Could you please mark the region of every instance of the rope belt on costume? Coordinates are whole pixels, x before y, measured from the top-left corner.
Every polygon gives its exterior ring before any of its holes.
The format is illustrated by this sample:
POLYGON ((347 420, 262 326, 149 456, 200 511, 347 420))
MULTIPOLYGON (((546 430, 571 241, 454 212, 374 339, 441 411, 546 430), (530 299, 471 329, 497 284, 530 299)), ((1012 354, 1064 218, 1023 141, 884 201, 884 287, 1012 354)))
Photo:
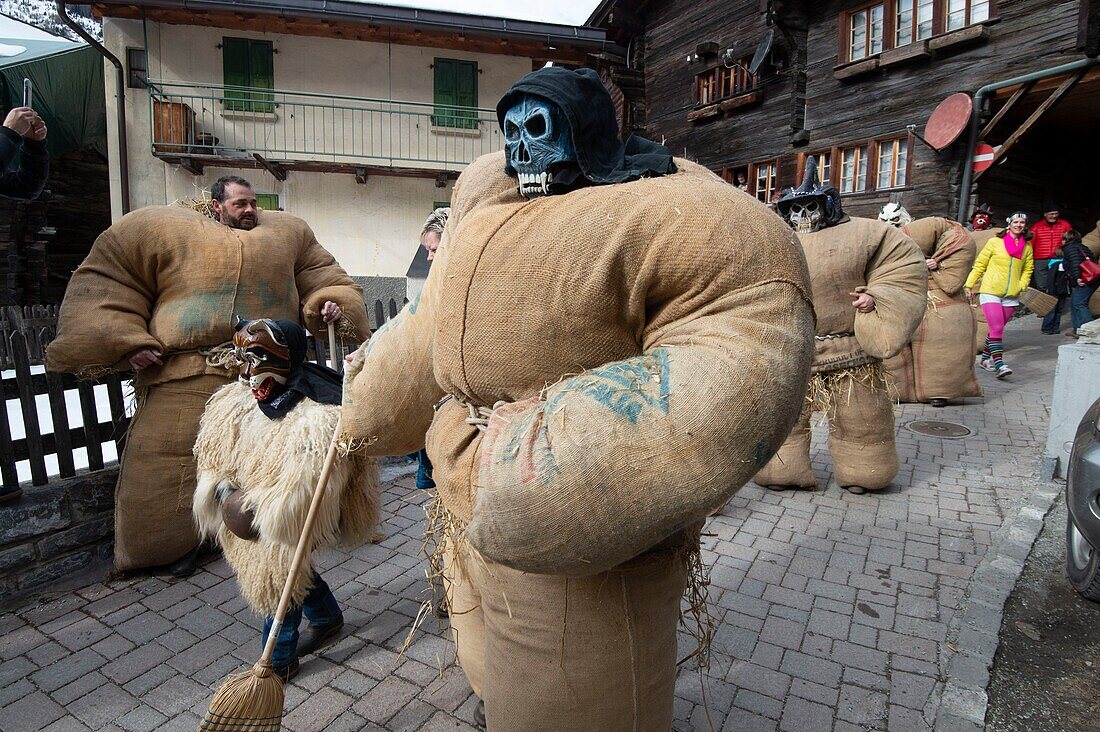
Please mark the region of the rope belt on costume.
POLYGON ((829 334, 822 336, 815 336, 815 341, 827 341, 825 340, 844 338, 854 336, 854 332, 845 332, 843 333, 839 333, 829 334))
POLYGON ((502 400, 495 403, 492 408, 489 408, 468 403, 456 395, 447 395, 433 406, 433 410, 437 411, 448 401, 453 400, 468 409, 469 415, 464 421, 467 424, 474 427, 483 432, 487 430, 488 424, 496 409, 507 403, 502 400))

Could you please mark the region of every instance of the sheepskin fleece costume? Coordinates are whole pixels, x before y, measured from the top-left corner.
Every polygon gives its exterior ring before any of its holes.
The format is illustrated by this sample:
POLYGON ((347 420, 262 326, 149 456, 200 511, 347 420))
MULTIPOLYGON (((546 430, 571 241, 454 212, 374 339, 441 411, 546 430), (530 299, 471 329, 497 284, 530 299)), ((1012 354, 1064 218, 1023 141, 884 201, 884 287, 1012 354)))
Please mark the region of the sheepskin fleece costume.
POLYGON ((848 222, 800 236, 810 270, 817 322, 816 351, 810 395, 817 404, 805 406, 797 425, 774 458, 754 478, 759 485, 813 487, 817 484, 809 459, 810 436, 809 421, 811 408, 824 407, 830 423, 829 449, 833 456, 838 483, 873 490, 884 488, 896 475, 898 468, 891 400, 881 372, 881 360, 896 355, 907 343, 926 313, 928 269, 919 247, 899 229, 879 220, 852 218, 848 222), (852 305, 851 292, 866 292, 875 298, 875 310, 860 314, 852 305))
POLYGON ((913 221, 901 230, 913 239, 925 257, 933 259, 938 263, 938 268, 929 271, 927 311, 920 325, 909 342, 899 354, 885 361, 884 365, 896 389, 899 401, 907 403, 926 403, 935 398, 949 399, 982 395, 974 374, 972 345, 977 331, 974 312, 965 296, 963 286, 975 259, 976 247, 972 237, 958 222, 940 217, 929 217, 913 221))
POLYGON ((677 173, 527 200, 518 196, 515 179, 504 174, 503 152, 475 160, 456 183, 451 215, 422 295, 359 350, 345 377, 344 429, 376 456, 408 453, 426 441, 441 501, 464 524, 470 544, 486 558, 526 572, 591 575, 631 559, 719 507, 764 463, 789 430, 800 406, 811 358, 813 319, 806 266, 792 231, 772 212, 696 164, 676 159, 677 173), (497 405, 484 433, 469 425, 470 406, 487 409, 497 405))
POLYGON ((115 569, 122 571, 161 565, 177 560, 198 544, 190 512, 196 480, 192 451, 199 418, 209 395, 236 375, 210 362, 200 351, 232 340, 234 316, 286 318, 303 323, 314 332, 325 331, 319 311, 327 299, 338 303, 345 312, 338 329, 354 341, 356 333, 369 333, 362 291, 318 242, 305 222, 286 213, 261 211, 255 228, 249 231, 233 229, 179 205, 142 208, 123 217, 98 237, 89 254, 71 278, 60 312, 57 335, 46 351, 48 369, 92 377, 113 368, 128 370, 125 355, 144 346, 161 352, 164 365, 147 367, 134 377, 139 407, 129 430, 116 495, 115 526, 115 569))
MULTIPOLYGON (((271 420, 260 411, 248 385, 239 382, 225 385, 211 398, 202 417, 194 450, 198 466, 198 482, 194 504, 194 519, 201 538, 216 537, 236 575, 242 594, 256 614, 273 617, 341 409, 305 399, 279 420, 271 420), (254 541, 241 540, 224 526, 216 491, 224 482, 244 492, 243 509, 254 511, 253 525, 260 537, 254 541)), ((355 452, 335 462, 313 531, 313 548, 357 545, 369 539, 379 515, 378 474, 376 461, 355 452)), ((306 561, 299 571, 291 600, 300 606, 311 586, 312 569, 306 561)))

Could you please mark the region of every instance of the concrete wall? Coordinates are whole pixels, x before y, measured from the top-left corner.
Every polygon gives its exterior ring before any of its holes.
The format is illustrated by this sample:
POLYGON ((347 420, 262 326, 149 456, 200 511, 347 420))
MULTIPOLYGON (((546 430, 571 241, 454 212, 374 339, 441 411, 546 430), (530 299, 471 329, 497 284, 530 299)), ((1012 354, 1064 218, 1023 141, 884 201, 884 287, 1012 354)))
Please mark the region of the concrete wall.
MULTIPOLYGON (((151 155, 150 103, 146 90, 126 90, 131 208, 160 204, 194 196, 223 174, 238 174, 252 181, 258 193, 279 193, 282 208, 308 221, 323 245, 333 253, 350 274, 362 276, 404 276, 416 250, 420 228, 435 201, 449 200, 452 183, 441 190, 432 179, 372 175, 365 185, 358 185, 350 174, 290 172, 282 183, 265 171, 252 169, 208 168, 202 176, 194 176, 151 155)), ((128 47, 148 46, 149 78, 157 80, 219 85, 223 82, 220 44, 223 36, 260 38, 273 41, 276 89, 425 103, 432 103, 434 77, 431 65, 435 56, 478 61, 478 106, 491 108, 513 82, 532 69, 528 58, 322 38, 148 23, 144 32, 141 21, 104 18, 104 44, 122 60, 128 47)), ((112 67, 106 75, 113 218, 121 216, 121 190, 117 161, 115 75, 112 67)))
POLYGON ((1084 414, 1096 399, 1100 397, 1100 344, 1078 342, 1059 346, 1052 396, 1048 436, 1044 457, 1044 472, 1046 477, 1065 477, 1068 460, 1077 428, 1084 414))

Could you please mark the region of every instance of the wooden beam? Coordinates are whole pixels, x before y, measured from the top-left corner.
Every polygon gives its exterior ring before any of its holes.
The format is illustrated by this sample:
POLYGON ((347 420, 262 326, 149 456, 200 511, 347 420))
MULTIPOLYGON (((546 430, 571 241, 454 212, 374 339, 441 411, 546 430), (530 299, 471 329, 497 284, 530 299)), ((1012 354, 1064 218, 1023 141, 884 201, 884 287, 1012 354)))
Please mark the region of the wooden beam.
MULTIPOLYGON (((448 170, 421 168, 402 168, 364 165, 360 163, 339 163, 319 161, 278 160, 280 161, 267 161, 287 171, 346 174, 355 176, 361 169, 369 179, 371 175, 439 180, 442 175, 447 180, 457 180, 461 171, 456 169, 448 170)), ((252 157, 229 157, 218 155, 198 155, 182 156, 170 153, 153 153, 155 157, 169 164, 181 164, 184 159, 191 160, 191 165, 223 169, 263 169, 261 163, 252 157)))
POLYGON ((286 168, 280 164, 269 161, 258 153, 253 153, 253 156, 260 165, 270 173, 279 181, 285 181, 287 176, 286 168))
POLYGON ((996 152, 989 166, 974 175, 974 183, 988 170, 992 169, 1007 153, 1031 128, 1035 123, 1075 86, 1084 75, 1086 70, 1081 70, 1066 78, 1063 82, 1029 117, 1017 130, 1010 135, 996 152))
POLYGON ((201 161, 194 158, 185 156, 180 158, 179 161, 180 167, 193 175, 198 176, 202 175, 203 171, 203 164, 201 161))
POLYGON ((1028 94, 1034 85, 1034 80, 1023 84, 1019 86, 1008 100, 989 121, 979 134, 978 140, 984 140, 996 126, 1021 99, 1028 94))

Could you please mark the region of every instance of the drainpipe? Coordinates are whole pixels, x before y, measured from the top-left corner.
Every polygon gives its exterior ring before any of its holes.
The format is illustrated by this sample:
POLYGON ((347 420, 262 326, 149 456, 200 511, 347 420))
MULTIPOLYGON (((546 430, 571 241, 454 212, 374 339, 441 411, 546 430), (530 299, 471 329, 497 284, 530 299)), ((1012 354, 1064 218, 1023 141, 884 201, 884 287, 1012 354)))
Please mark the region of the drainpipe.
POLYGON ((1087 57, 1077 61, 1034 72, 983 86, 975 92, 973 99, 973 107, 971 115, 967 148, 964 157, 957 221, 966 223, 971 194, 970 189, 972 180, 974 149, 977 143, 980 130, 980 112, 985 95, 1000 89, 1088 68, 1100 62, 1100 57, 1087 57))
POLYGON ((130 211, 129 178, 125 113, 126 105, 125 93, 126 83, 123 67, 118 58, 67 15, 65 0, 56 0, 57 12, 63 22, 116 67, 117 130, 119 157, 119 168, 121 192, 121 207, 124 215, 130 211))

